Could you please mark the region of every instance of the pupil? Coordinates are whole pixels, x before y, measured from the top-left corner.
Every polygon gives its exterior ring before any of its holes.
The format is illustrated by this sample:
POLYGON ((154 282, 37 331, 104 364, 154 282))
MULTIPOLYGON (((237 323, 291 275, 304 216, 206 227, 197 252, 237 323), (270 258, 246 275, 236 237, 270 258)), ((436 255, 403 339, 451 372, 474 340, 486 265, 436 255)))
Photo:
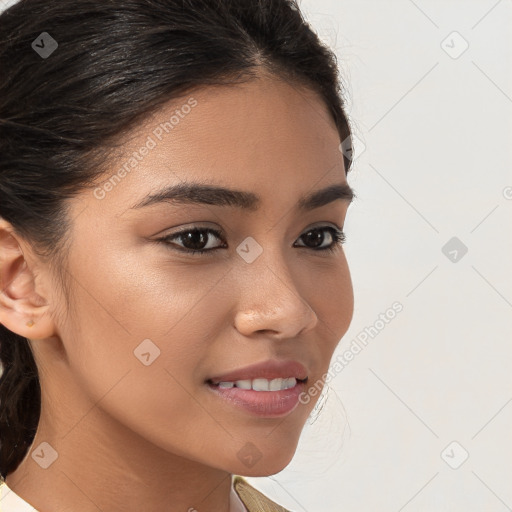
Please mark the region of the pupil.
POLYGON ((193 247, 187 247, 194 250, 200 250, 205 247, 204 246, 206 241, 206 237, 205 237, 203 232, 195 230, 194 231, 190 231, 186 236, 186 242, 190 242, 191 240, 193 247))
POLYGON ((304 236, 312 241, 314 247, 319 246, 322 244, 323 240, 323 233, 319 230, 312 230, 307 233, 304 236), (313 233, 317 235, 309 236, 313 233))

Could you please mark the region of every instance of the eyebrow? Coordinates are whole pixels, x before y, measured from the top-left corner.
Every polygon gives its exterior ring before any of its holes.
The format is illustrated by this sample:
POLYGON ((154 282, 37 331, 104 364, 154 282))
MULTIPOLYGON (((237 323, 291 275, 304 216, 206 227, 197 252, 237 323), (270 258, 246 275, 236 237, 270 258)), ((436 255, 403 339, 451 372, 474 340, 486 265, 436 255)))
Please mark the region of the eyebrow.
MULTIPOLYGON (((232 207, 250 211, 258 210, 261 203, 261 198, 252 192, 237 190, 217 186, 186 182, 175 185, 170 185, 155 193, 150 194, 129 209, 137 209, 165 202, 171 202, 181 204, 204 204, 225 207, 232 207)), ((354 190, 346 183, 332 185, 326 188, 312 192, 299 198, 296 207, 299 211, 309 211, 326 205, 337 200, 342 200, 350 204, 356 196, 354 190)))

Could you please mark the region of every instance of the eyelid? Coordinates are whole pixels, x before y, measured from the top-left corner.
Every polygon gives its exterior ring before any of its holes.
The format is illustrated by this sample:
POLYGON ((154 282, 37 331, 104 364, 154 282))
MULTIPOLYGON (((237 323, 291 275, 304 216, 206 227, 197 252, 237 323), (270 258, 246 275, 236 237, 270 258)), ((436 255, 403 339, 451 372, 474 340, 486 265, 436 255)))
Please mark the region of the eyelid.
POLYGON ((332 227, 342 232, 343 228, 344 227, 340 227, 335 223, 334 222, 320 221, 320 222, 310 225, 304 229, 301 233, 303 233, 308 230, 317 228, 326 227, 332 227))
MULTIPOLYGON (((191 231, 198 230, 208 230, 218 232, 225 238, 226 236, 226 231, 216 225, 213 227, 210 225, 204 225, 200 223, 192 223, 183 225, 176 229, 178 231, 167 233, 160 238, 168 238, 173 236, 183 234, 181 233, 191 231)), ((342 232, 344 228, 339 226, 335 223, 326 221, 319 221, 310 225, 309 225, 300 232, 299 235, 300 236, 309 230, 319 228, 333 227, 335 229, 342 232)))

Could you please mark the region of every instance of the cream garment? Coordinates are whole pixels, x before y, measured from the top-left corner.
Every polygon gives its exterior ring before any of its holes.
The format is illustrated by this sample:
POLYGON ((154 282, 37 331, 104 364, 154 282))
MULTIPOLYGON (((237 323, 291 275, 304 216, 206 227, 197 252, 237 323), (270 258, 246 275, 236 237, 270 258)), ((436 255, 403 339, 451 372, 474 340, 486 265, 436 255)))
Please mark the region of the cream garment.
MULTIPOLYGON (((233 475, 230 498, 230 512, 291 512, 272 501, 260 492, 254 488, 242 477, 237 475, 233 475)), ((0 481, 0 512, 39 512, 8 487, 7 483, 0 481)))
POLYGON ((26 502, 19 496, 10 489, 5 482, 0 482, 0 512, 37 512, 35 508, 34 508, 26 502))

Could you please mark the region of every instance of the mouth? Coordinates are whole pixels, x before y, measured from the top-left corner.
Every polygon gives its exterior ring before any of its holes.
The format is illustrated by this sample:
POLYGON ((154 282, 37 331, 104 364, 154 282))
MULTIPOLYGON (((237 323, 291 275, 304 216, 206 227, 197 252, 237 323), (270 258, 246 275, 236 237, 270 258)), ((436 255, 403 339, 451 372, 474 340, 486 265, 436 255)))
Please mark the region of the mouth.
POLYGON ((238 386, 246 389, 244 381, 250 380, 262 381, 257 383, 257 388, 264 387, 260 390, 271 390, 265 388, 263 380, 274 381, 273 386, 281 385, 283 381, 287 379, 291 383, 291 378, 298 380, 305 380, 308 376, 308 371, 304 365, 298 361, 290 360, 268 359, 268 360, 232 370, 219 375, 210 375, 209 378, 214 385, 221 383, 242 383, 238 386), (278 379, 282 379, 280 383, 278 379))
POLYGON ((305 391, 308 377, 301 379, 291 378, 284 378, 266 379, 262 378, 215 382, 209 378, 205 383, 214 396, 226 404, 253 416, 269 418, 280 418, 288 415, 298 407, 300 395, 305 391))
POLYGON ((281 378, 268 379, 262 378, 248 379, 244 379, 232 381, 214 381, 213 379, 209 379, 205 382, 212 387, 216 388, 227 389, 237 388, 238 389, 250 390, 258 392, 276 392, 292 388, 298 384, 304 384, 308 381, 308 377, 301 379, 293 377, 281 378))

